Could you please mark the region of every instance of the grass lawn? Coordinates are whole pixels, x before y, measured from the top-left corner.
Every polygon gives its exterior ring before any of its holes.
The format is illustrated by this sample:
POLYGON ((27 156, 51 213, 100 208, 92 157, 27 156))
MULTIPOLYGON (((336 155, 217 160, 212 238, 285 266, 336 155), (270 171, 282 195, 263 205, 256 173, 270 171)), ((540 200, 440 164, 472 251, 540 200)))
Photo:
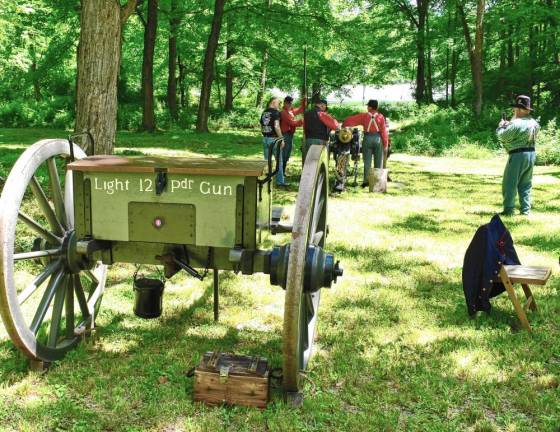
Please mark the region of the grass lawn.
MULTIPOLYGON (((270 287, 267 276, 223 275, 220 323, 212 320, 211 278, 201 282, 179 275, 167 281, 163 317, 148 322, 134 316, 131 280, 134 267, 116 264, 111 269, 98 323, 97 342, 80 346, 45 374, 27 371, 27 362, 14 348, 0 322, 0 430, 149 431, 541 431, 560 431, 560 308, 558 266, 560 250, 560 167, 537 167, 534 182, 534 210, 529 217, 517 216, 505 219, 523 264, 552 266, 554 274, 546 287, 533 289, 540 312, 528 316, 535 332, 531 335, 522 330, 505 293, 493 300, 493 312, 469 319, 460 282, 463 255, 477 227, 500 210, 503 157, 484 160, 418 157, 396 154, 390 160, 392 182, 387 195, 372 195, 358 188, 330 199, 328 249, 336 253, 346 273, 332 289, 323 291, 316 349, 306 379, 304 407, 296 411, 286 407, 276 391, 267 410, 237 408, 210 408, 191 402, 193 381, 184 374, 209 349, 268 356, 279 367, 284 293, 278 287, 270 287)), ((260 158, 261 142, 253 133, 233 131, 211 135, 169 132, 155 135, 123 133, 117 139, 117 153, 179 155, 208 154, 220 157, 260 158)), ((41 137, 66 136, 58 131, 0 129, 0 176, 4 176, 26 146, 41 137)), ((297 154, 289 167, 291 188, 276 195, 291 213, 296 196, 299 167, 297 154)), ((289 237, 277 236, 276 242, 287 242, 289 237)))

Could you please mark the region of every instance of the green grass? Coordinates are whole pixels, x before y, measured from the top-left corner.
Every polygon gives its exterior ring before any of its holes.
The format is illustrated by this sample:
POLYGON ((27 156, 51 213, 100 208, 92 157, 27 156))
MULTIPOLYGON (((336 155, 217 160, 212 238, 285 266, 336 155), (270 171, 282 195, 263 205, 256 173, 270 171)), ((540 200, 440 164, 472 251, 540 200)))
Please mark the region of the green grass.
MULTIPOLYGON (((192 380, 184 375, 205 351, 214 349, 264 355, 280 366, 283 290, 270 286, 266 277, 223 274, 220 323, 212 321, 211 281, 198 282, 179 275, 167 282, 163 317, 147 322, 132 315, 132 265, 113 265, 98 322, 97 343, 82 345, 45 374, 31 372, 0 326, 0 430, 146 431, 266 431, 558 431, 560 427, 560 279, 557 275, 560 250, 560 167, 537 167, 534 182, 534 212, 528 217, 516 216, 505 219, 523 264, 552 266, 554 273, 546 287, 534 289, 539 311, 529 316, 534 332, 531 336, 521 329, 506 294, 493 300, 493 313, 468 318, 461 286, 462 257, 477 227, 500 210, 500 181, 505 158, 496 157, 474 160, 451 157, 434 158, 397 154, 390 159, 392 182, 386 195, 371 195, 358 188, 329 200, 330 249, 342 262, 346 273, 332 289, 323 291, 316 350, 306 377, 304 407, 298 411, 287 408, 275 391, 271 405, 264 411, 241 408, 209 408, 191 402, 192 380)), ((234 131, 212 135, 172 132, 155 135, 119 133, 117 153, 206 154, 222 157, 261 157, 260 139, 251 134, 234 131)), ((65 135, 51 130, 0 130, 0 164, 5 173, 28 144, 41 137, 65 135)), ((296 196, 296 187, 277 193, 277 199, 291 212, 296 196)), ((297 183, 299 170, 298 155, 290 165, 291 183, 297 183)))

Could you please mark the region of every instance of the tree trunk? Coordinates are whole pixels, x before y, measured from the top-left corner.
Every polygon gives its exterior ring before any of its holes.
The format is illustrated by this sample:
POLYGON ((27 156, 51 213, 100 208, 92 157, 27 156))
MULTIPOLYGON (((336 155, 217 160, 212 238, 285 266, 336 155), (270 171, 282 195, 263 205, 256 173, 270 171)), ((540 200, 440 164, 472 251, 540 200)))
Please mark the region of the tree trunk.
POLYGON ((200 132, 208 132, 208 128, 209 106, 212 82, 213 78, 213 69, 215 56, 220 34, 224 7, 225 0, 215 0, 214 12, 211 31, 209 35, 204 61, 199 105, 197 119, 196 130, 200 132))
POLYGON ((457 38, 455 29, 456 29, 458 22, 458 12, 456 9, 455 11, 453 23, 453 43, 451 55, 451 75, 450 79, 451 83, 451 106, 454 110, 457 106, 456 95, 455 91, 456 85, 456 79, 458 67, 459 55, 459 51, 457 48, 457 38))
POLYGON ((457 4, 459 15, 461 19, 470 62, 473 86, 474 91, 473 100, 473 110, 476 116, 480 117, 482 111, 483 89, 483 66, 482 62, 483 52, 483 36, 484 32, 483 23, 484 16, 485 0, 477 0, 475 40, 474 45, 473 44, 465 12, 462 4, 457 4))
POLYGON ((507 51, 507 61, 508 67, 509 69, 513 68, 515 62, 514 59, 513 35, 513 29, 511 24, 509 24, 508 27, 507 51))
POLYGON ((177 80, 176 76, 177 66, 177 31, 179 24, 179 20, 177 16, 177 0, 171 0, 170 8, 169 27, 168 52, 168 74, 167 97, 167 103, 171 118, 174 122, 178 120, 177 93, 177 80))
POLYGON ((426 20, 429 0, 417 0, 418 21, 417 26, 417 35, 416 39, 417 49, 416 89, 416 101, 419 105, 426 101, 426 86, 425 77, 426 73, 425 56, 425 34, 426 20))
POLYGON ((529 64, 527 76, 528 82, 527 80, 528 94, 529 97, 533 97, 533 87, 535 79, 534 74, 535 62, 535 58, 537 54, 535 39, 534 34, 534 26, 530 25, 528 27, 528 46, 529 64))
POLYGON ((257 108, 261 107, 263 97, 266 90, 267 71, 268 61, 268 47, 266 47, 264 51, 263 56, 261 67, 261 75, 259 85, 259 87, 256 98, 256 106, 257 108))
POLYGON ((226 71, 225 94, 225 111, 231 111, 233 108, 233 101, 234 97, 233 92, 233 82, 234 78, 232 61, 232 57, 235 53, 232 40, 230 38, 226 44, 226 71))
POLYGON ((429 12, 426 15, 426 23, 427 57, 427 102, 433 103, 433 89, 432 70, 431 39, 431 35, 429 23, 429 12))
POLYGON ((117 79, 120 65, 121 49, 121 35, 122 27, 136 6, 136 0, 129 0, 127 4, 121 8, 116 0, 81 0, 81 27, 78 51, 77 83, 76 106, 76 132, 89 131, 92 135, 95 143, 94 150, 96 154, 111 154, 114 146, 117 122, 117 79))
POLYGON ((154 108, 154 95, 153 72, 154 56, 157 28, 157 14, 158 0, 148 0, 148 8, 146 25, 144 33, 144 48, 142 70, 142 86, 143 108, 143 116, 141 129, 150 132, 155 132, 156 126, 154 108))
MULTIPOLYGON (((268 48, 268 43, 264 49, 262 62, 261 65, 261 71, 259 84, 259 88, 257 92, 256 101, 256 106, 257 108, 261 107, 263 97, 266 90, 267 73, 269 53, 268 48)), ((273 0, 265 0, 266 9, 270 9, 273 0)), ((269 30, 265 22, 265 27, 264 31, 266 32, 269 30)))
POLYGON ((183 64, 180 56, 178 56, 177 59, 179 71, 179 77, 180 99, 181 108, 188 109, 189 103, 189 99, 188 90, 185 84, 186 76, 186 66, 183 64))
POLYGON ((224 110, 221 93, 220 76, 219 70, 218 67, 217 62, 215 62, 214 69, 214 75, 216 84, 217 94, 218 105, 221 112, 225 111, 224 110))
POLYGON ((316 81, 315 80, 312 84, 311 98, 311 102, 314 103, 320 98, 321 98, 321 83, 316 81))

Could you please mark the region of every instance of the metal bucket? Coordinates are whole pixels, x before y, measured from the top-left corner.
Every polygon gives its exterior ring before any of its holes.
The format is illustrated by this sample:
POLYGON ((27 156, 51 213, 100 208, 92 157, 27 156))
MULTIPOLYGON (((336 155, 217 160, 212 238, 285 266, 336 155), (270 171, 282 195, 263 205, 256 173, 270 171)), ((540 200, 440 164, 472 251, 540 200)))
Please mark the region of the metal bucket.
POLYGON ((149 319, 156 318, 160 316, 162 312, 162 302, 164 287, 164 282, 158 279, 140 278, 136 278, 136 273, 133 282, 134 291, 135 295, 134 310, 135 315, 142 318, 149 319))

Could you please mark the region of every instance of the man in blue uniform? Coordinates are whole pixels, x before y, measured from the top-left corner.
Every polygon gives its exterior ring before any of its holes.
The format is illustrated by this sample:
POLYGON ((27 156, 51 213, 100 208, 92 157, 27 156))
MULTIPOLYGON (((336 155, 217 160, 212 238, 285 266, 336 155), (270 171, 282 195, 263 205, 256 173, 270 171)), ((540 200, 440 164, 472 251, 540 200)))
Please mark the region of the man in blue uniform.
POLYGON ((531 101, 528 96, 520 95, 516 99, 513 110, 513 118, 509 121, 504 119, 499 124, 497 131, 498 140, 509 154, 508 160, 504 172, 502 185, 503 203, 503 215, 512 215, 514 211, 516 195, 519 194, 520 212, 523 216, 529 214, 531 206, 532 175, 536 157, 535 152, 535 144, 539 125, 537 121, 531 117, 531 101))

